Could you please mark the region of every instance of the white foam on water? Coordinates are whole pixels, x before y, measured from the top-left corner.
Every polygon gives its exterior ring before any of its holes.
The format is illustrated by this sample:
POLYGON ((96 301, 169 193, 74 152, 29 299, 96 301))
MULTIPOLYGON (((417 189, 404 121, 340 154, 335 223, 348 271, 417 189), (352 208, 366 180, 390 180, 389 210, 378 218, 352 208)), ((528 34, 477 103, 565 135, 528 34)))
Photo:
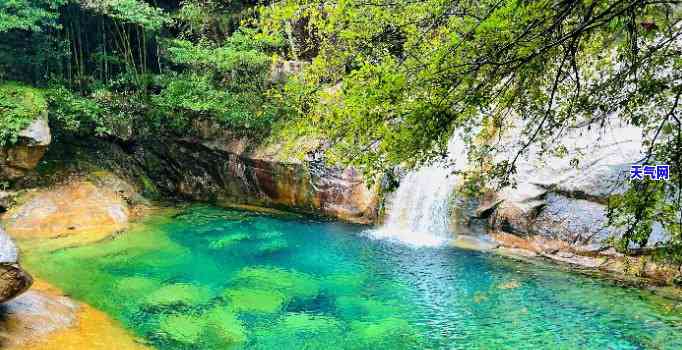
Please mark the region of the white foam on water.
POLYGON ((455 135, 449 143, 447 165, 435 164, 423 167, 409 173, 402 179, 390 205, 390 209, 386 221, 380 228, 368 231, 368 235, 373 238, 394 241, 417 247, 430 247, 441 246, 453 238, 453 234, 449 229, 451 197, 459 178, 453 172, 462 168, 466 162, 466 155, 464 143, 459 135, 455 135))

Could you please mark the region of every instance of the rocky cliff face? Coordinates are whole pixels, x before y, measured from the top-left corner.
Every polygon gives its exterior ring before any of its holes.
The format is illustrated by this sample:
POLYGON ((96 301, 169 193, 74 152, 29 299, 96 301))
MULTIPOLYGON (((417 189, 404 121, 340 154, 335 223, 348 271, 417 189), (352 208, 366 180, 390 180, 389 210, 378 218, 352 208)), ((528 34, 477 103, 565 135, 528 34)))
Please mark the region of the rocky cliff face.
POLYGON ((46 115, 42 115, 36 119, 25 129, 20 132, 18 140, 15 144, 8 148, 0 148, 0 180, 14 180, 26 175, 27 172, 35 168, 44 155, 51 141, 51 134, 46 115))
MULTIPOLYGON (((623 192, 630 165, 641 160, 643 156, 641 130, 634 127, 614 127, 607 132, 593 131, 581 127, 570 131, 559 141, 571 152, 565 156, 540 156, 537 149, 531 149, 529 156, 518 163, 517 187, 506 189, 496 194, 492 200, 499 202, 490 220, 493 228, 519 235, 535 235, 564 242, 582 249, 595 250, 607 250, 609 237, 621 235, 619 229, 608 226, 606 214, 606 204, 610 196, 623 192)), ((661 227, 657 228, 646 246, 653 247, 668 239, 661 227)))
MULTIPOLYGON (((30 171, 34 169, 45 153, 51 141, 51 135, 46 115, 42 115, 37 118, 26 128, 19 133, 19 138, 15 144, 7 148, 0 148, 0 181, 7 180, 11 181, 20 178, 30 171)), ((19 266, 19 257, 18 250, 11 238, 6 233, 0 226, 0 304, 8 301, 28 290, 33 281, 31 276, 19 266)), ((6 210, 13 202, 14 194, 0 190, 0 212, 6 210)))
POLYGON ((313 155, 302 161, 282 160, 273 155, 262 154, 257 151, 246 152, 243 143, 232 137, 223 140, 205 139, 171 139, 142 143, 135 148, 132 154, 155 184, 164 192, 178 195, 191 200, 205 201, 224 205, 241 204, 271 207, 322 215, 356 223, 372 223, 376 218, 377 197, 375 192, 367 188, 360 173, 351 168, 328 167, 313 155))
MULTIPOLYGON (((618 272, 628 269, 623 256, 610 247, 609 238, 621 236, 622 230, 608 225, 606 205, 610 196, 623 192, 630 165, 641 160, 643 156, 641 130, 627 126, 613 126, 607 133, 580 128, 570 131, 556 142, 570 150, 567 156, 545 155, 540 157, 538 149, 530 149, 529 154, 517 163, 516 187, 488 193, 480 198, 462 200, 454 210, 453 221, 457 233, 481 235, 489 232, 489 237, 502 246, 517 249, 559 261, 618 272)), ((641 260, 640 274, 668 280, 675 272, 641 260)), ((646 247, 631 247, 636 248, 655 248, 670 238, 660 225, 656 225, 646 247)), ((517 148, 519 136, 512 133, 499 146, 503 151, 500 157, 509 158, 517 148)))

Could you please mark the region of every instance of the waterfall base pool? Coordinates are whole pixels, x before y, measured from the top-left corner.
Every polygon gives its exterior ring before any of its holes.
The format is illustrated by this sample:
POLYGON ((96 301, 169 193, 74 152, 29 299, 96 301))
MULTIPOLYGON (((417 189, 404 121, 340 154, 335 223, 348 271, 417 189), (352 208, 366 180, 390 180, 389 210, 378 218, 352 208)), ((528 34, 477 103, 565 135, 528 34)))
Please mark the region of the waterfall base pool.
POLYGON ((85 246, 55 249, 45 242, 24 243, 25 265, 39 277, 47 280, 78 299, 104 310, 157 349, 547 349, 682 349, 682 306, 634 288, 619 287, 604 281, 493 255, 445 247, 414 248, 369 238, 361 233, 364 228, 345 224, 273 217, 253 213, 193 205, 174 215, 156 215, 112 239, 85 246))

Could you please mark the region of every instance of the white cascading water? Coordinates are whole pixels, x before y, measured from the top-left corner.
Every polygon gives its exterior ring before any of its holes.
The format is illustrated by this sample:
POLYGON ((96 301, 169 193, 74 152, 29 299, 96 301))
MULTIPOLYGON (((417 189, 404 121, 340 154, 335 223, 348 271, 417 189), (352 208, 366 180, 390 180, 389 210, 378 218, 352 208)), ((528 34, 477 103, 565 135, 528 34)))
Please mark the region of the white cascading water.
POLYGON ((445 163, 449 165, 435 164, 423 167, 409 173, 402 180, 389 207, 390 209, 384 225, 378 229, 372 230, 371 235, 376 238, 397 241, 416 246, 437 246, 443 244, 453 237, 449 227, 449 209, 450 199, 457 182, 457 176, 452 174, 456 170, 460 170, 466 162, 466 155, 464 143, 459 135, 455 135, 448 144, 448 158, 445 163))

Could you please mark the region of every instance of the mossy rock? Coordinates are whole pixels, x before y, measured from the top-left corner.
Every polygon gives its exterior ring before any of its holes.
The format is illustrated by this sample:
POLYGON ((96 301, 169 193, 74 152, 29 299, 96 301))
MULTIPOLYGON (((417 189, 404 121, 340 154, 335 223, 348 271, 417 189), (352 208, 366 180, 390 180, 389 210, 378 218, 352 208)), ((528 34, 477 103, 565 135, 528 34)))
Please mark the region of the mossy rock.
POLYGON ((203 318, 206 322, 206 326, 209 337, 224 345, 232 345, 245 342, 247 339, 246 334, 246 330, 242 322, 238 318, 236 314, 229 307, 220 306, 211 309, 204 314, 203 318))
POLYGON ((407 321, 392 317, 373 322, 355 321, 351 323, 352 336, 355 340, 353 348, 362 349, 410 349, 421 348, 422 341, 417 330, 412 327, 407 321))
POLYGON ((395 304, 389 304, 382 301, 356 296, 341 296, 335 300, 335 304, 338 314, 347 319, 352 319, 356 318, 360 314, 364 320, 373 320, 384 319, 401 312, 401 308, 395 304))
POLYGON ((228 302, 231 309, 238 312, 274 313, 281 310, 287 299, 285 295, 277 291, 271 290, 263 290, 244 288, 239 289, 230 289, 225 292, 224 295, 228 302))
POLYGON ((313 276, 295 271, 271 267, 247 267, 238 272, 232 284, 244 288, 276 291, 282 293, 288 298, 299 298, 304 299, 313 298, 319 294, 320 287, 318 282, 313 276))
POLYGON ((260 254, 271 254, 279 252, 286 250, 289 246, 287 241, 283 239, 276 239, 261 243, 258 245, 257 250, 260 254))
POLYGON ((163 286, 146 297, 144 303, 149 306, 164 307, 174 305, 185 305, 190 306, 207 302, 211 299, 212 295, 209 289, 202 287, 189 284, 173 284, 171 285, 163 286))
POLYGON ((202 317, 194 315, 163 315, 159 321, 159 330, 165 337, 184 344, 196 344, 203 338, 205 331, 205 324, 206 322, 202 317))
POLYGON ((209 243, 209 248, 211 249, 218 250, 228 248, 242 241, 250 239, 248 234, 242 233, 236 233, 226 236, 222 237, 209 243))
POLYGON ((47 102, 41 90, 18 83, 14 82, 0 83, 0 147, 16 142, 19 132, 25 128, 35 119, 39 116, 45 114, 47 110, 47 102))

